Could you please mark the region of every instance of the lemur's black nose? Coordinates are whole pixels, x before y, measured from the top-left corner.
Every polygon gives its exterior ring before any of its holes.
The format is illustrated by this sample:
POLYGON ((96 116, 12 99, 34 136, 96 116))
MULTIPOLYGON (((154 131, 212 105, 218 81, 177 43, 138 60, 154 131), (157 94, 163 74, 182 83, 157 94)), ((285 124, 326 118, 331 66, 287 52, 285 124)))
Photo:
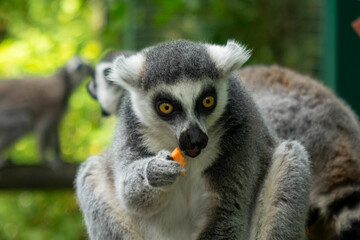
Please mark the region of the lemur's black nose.
POLYGON ((206 147, 208 142, 208 136, 197 126, 191 126, 190 128, 185 131, 181 133, 179 140, 179 145, 181 150, 185 151, 192 150, 196 150, 194 149, 200 150, 206 147))

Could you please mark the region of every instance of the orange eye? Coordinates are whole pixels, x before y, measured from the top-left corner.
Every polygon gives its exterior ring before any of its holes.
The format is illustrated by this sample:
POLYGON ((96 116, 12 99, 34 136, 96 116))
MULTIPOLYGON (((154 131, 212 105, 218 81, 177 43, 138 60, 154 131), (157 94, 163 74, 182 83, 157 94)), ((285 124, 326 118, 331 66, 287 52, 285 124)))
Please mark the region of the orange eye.
POLYGON ((213 106, 215 102, 215 100, 213 96, 208 96, 204 98, 202 102, 202 103, 205 108, 209 108, 213 106))
POLYGON ((173 109, 173 106, 171 104, 167 103, 163 103, 159 105, 159 109, 162 113, 167 114, 168 114, 172 113, 173 109))

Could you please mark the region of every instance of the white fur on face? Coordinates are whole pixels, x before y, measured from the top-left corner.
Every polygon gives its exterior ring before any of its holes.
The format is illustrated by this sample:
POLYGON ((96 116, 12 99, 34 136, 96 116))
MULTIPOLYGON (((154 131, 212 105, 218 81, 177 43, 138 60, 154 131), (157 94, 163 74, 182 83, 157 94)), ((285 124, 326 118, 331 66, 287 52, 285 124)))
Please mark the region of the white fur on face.
POLYGON ((105 78, 104 74, 104 70, 111 67, 113 63, 107 62, 103 62, 105 63, 100 63, 96 65, 95 71, 96 91, 97 98, 103 110, 110 114, 117 114, 117 109, 122 95, 124 90, 118 86, 113 85, 105 78))
POLYGON ((227 88, 228 84, 227 80, 221 80, 215 81, 208 79, 204 79, 200 81, 183 80, 176 84, 172 85, 166 85, 164 84, 156 87, 147 92, 144 92, 140 90, 131 92, 133 106, 135 113, 142 123, 146 126, 143 130, 144 140, 147 146, 152 152, 156 153, 161 150, 166 150, 170 151, 178 146, 178 138, 180 137, 180 133, 188 128, 192 124, 196 124, 201 128, 203 132, 209 135, 209 141, 211 141, 210 137, 210 133, 216 125, 217 120, 219 119, 225 110, 228 96, 227 88), (166 93, 181 103, 184 112, 186 116, 185 120, 170 122, 162 120, 158 115, 155 109, 153 98, 160 92, 166 93), (203 92, 203 89, 209 86, 213 86, 216 90, 217 96, 217 104, 215 109, 208 115, 202 115, 199 119, 195 112, 196 101, 203 92))
POLYGON ((197 239, 199 235, 209 221, 208 217, 211 210, 216 203, 218 196, 212 191, 208 185, 208 180, 202 175, 203 171, 211 165, 220 154, 220 139, 225 130, 221 124, 216 124, 218 120, 225 110, 228 96, 227 88, 228 84, 228 80, 221 80, 215 81, 208 79, 196 82, 185 79, 174 85, 160 85, 146 92, 140 90, 131 92, 132 102, 135 113, 141 121, 146 127, 140 130, 146 147, 155 154, 162 150, 168 150, 170 153, 177 145, 177 134, 192 123, 198 124, 201 129, 208 134, 209 139, 207 147, 203 149, 200 155, 193 159, 187 157, 187 164, 185 167, 186 177, 180 177, 178 181, 174 184, 171 198, 166 206, 160 212, 149 218, 142 217, 136 220, 139 224, 140 232, 149 239, 158 239, 162 240, 169 239, 197 239), (176 121, 179 126, 174 126, 170 123, 161 119, 156 112, 153 99, 160 92, 164 92, 181 103, 186 116, 182 122, 176 121), (196 101, 203 91, 209 85, 216 89, 217 97, 217 103, 216 107, 212 113, 200 119, 196 116, 195 111, 196 101))

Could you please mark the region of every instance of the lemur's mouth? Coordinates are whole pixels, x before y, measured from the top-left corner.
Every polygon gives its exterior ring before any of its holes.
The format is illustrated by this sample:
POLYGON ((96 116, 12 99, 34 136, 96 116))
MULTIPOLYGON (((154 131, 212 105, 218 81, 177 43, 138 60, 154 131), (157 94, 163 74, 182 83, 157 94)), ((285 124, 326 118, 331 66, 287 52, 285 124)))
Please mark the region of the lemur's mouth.
POLYGON ((194 158, 200 154, 201 150, 197 149, 199 148, 193 148, 195 149, 187 150, 185 151, 186 155, 190 156, 190 157, 194 158))

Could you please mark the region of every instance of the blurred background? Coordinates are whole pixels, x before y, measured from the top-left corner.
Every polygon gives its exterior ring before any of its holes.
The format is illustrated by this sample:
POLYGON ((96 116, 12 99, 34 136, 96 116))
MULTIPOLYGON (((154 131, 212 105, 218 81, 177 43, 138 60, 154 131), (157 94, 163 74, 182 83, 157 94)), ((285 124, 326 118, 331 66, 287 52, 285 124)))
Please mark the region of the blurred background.
MULTIPOLYGON (((109 50, 137 50, 167 40, 182 38, 192 40, 223 44, 229 39, 234 39, 243 43, 253 50, 253 56, 247 64, 279 64, 291 68, 319 79, 329 86, 342 97, 359 113, 360 109, 360 39, 350 24, 360 15, 360 2, 356 0, 339 1, 335 0, 305 0, 301 1, 285 0, 154 0, 17 0, 0 0, 0 79, 9 78, 21 78, 25 76, 47 76, 52 74, 76 53, 93 65, 109 50)), ((72 189, 55 190, 0 190, 0 240, 15 239, 86 239, 86 230, 72 189)), ((102 118, 99 105, 88 96, 85 86, 88 79, 71 96, 67 113, 60 126, 61 148, 65 160, 70 163, 80 163, 92 154, 98 154, 106 149, 112 137, 112 132, 115 125, 115 117, 102 118)), ((35 164, 39 162, 35 138, 31 133, 11 147, 6 154, 18 164, 35 164)))

